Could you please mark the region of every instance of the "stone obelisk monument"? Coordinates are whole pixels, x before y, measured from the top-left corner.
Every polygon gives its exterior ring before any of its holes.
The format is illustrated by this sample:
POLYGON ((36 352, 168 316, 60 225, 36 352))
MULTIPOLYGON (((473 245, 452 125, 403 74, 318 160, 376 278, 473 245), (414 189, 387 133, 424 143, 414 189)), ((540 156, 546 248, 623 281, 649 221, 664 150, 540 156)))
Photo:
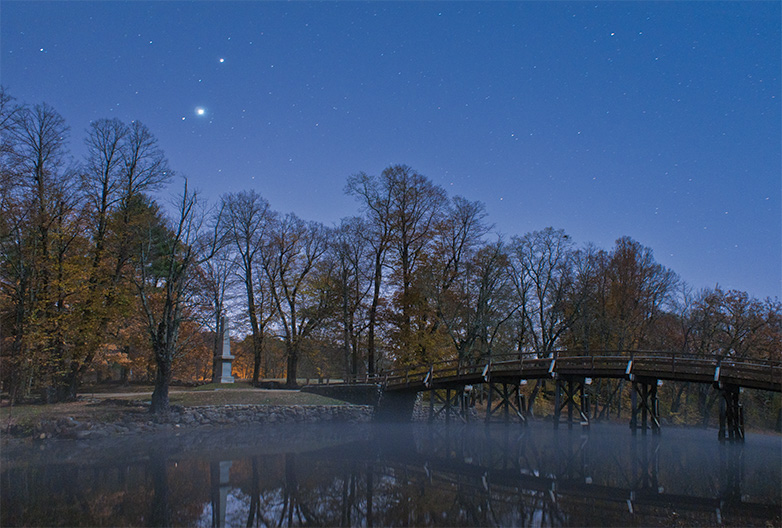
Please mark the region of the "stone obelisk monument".
POLYGON ((232 361, 235 357, 231 355, 230 346, 229 320, 224 316, 222 319, 222 338, 220 348, 220 354, 218 358, 220 376, 217 381, 219 383, 234 383, 234 378, 232 375, 232 361))

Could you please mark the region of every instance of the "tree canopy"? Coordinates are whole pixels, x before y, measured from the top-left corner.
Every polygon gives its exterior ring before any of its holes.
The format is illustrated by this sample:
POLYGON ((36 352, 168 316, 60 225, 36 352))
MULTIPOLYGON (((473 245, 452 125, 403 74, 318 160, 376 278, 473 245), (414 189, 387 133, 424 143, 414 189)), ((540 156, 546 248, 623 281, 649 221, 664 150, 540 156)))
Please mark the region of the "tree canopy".
POLYGON ((49 401, 73 399, 86 376, 155 380, 154 410, 166 410, 168 385, 176 379, 209 380, 225 315, 234 321, 238 369, 255 383, 265 378, 282 378, 293 388, 301 377, 357 377, 394 366, 453 359, 468 363, 496 352, 518 351, 552 358, 560 349, 599 350, 662 349, 723 357, 779 359, 782 348, 782 308, 778 300, 757 300, 742 292, 715 288, 694 292, 672 271, 656 261, 652 249, 626 235, 608 249, 576 244, 563 230, 547 227, 524 234, 500 234, 490 223, 483 203, 452 195, 407 165, 391 165, 375 176, 362 172, 347 177, 345 192, 357 199, 357 212, 333 227, 276 211, 256 189, 227 194, 210 206, 181 178, 176 178, 157 139, 144 124, 104 118, 91 123, 85 134, 86 157, 74 161, 68 148, 69 130, 63 118, 49 104, 21 105, 0 89, 0 343, 3 391, 16 401, 37 393, 49 401), (156 193, 172 183, 180 190, 171 204, 161 203, 156 193))

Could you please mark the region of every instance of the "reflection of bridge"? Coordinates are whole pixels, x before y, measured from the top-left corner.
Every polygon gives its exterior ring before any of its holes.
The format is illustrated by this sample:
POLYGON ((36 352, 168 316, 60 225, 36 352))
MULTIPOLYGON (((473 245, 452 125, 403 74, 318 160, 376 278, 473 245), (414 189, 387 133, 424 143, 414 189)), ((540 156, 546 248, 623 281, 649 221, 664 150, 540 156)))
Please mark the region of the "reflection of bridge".
POLYGON ((690 482, 675 490, 666 490, 663 484, 670 485, 672 480, 672 460, 665 460, 657 438, 630 441, 630 452, 624 456, 598 445, 590 449, 590 435, 567 434, 565 441, 540 440, 529 434, 513 435, 506 430, 494 435, 469 428, 453 432, 447 428, 428 430, 415 455, 420 459, 418 465, 430 473, 438 472, 442 479, 456 473, 463 482, 470 475, 475 487, 499 486, 520 488, 538 494, 546 505, 546 510, 553 514, 557 509, 557 499, 567 497, 584 502, 598 502, 606 506, 624 508, 631 514, 638 508, 662 508, 677 511, 715 512, 718 520, 722 510, 772 517, 778 509, 768 505, 743 502, 741 489, 743 458, 743 451, 738 447, 721 446, 718 468, 701 483, 695 475, 689 475, 690 482), (709 498, 703 496, 705 489, 713 490, 716 496, 709 498))
POLYGON ((632 429, 659 431, 660 420, 657 390, 662 380, 711 384, 720 392, 720 438, 744 439, 743 410, 738 397, 742 388, 782 392, 782 362, 747 358, 709 357, 669 352, 612 351, 608 352, 560 351, 545 359, 533 354, 512 354, 494 355, 470 363, 451 361, 394 369, 360 381, 380 383, 384 390, 380 408, 385 400, 398 410, 411 411, 414 394, 425 391, 432 391, 430 413, 434 415, 434 402, 438 398, 447 420, 452 414, 464 416, 465 406, 464 391, 477 383, 489 386, 486 420, 501 417, 506 421, 513 417, 525 422, 526 412, 520 385, 529 380, 554 380, 554 425, 560 424, 562 411, 567 409, 567 421, 572 424, 575 410, 579 421, 587 425, 590 419, 588 386, 592 379, 601 378, 629 380, 632 384, 631 397, 632 401, 631 424, 632 429))
MULTIPOLYGON (((636 438, 607 447, 602 441, 590 441, 590 435, 561 432, 559 440, 544 434, 542 438, 510 428, 467 427, 428 427, 411 436, 405 429, 381 429, 371 444, 328 449, 329 456, 371 461, 376 484, 386 478, 403 489, 421 490, 422 502, 426 503, 423 490, 441 494, 439 506, 460 518, 447 518, 452 524, 485 525, 569 525, 568 517, 575 515, 582 525, 625 524, 636 519, 647 522, 655 516, 662 516, 661 525, 671 520, 665 517, 675 511, 685 519, 689 513, 701 521, 704 515, 721 525, 724 517, 740 523, 752 519, 773 519, 778 513, 778 505, 753 502, 751 489, 742 491, 744 468, 744 450, 741 446, 723 445, 711 448, 705 457, 712 458, 718 448, 717 463, 704 465, 703 475, 682 467, 686 459, 699 457, 690 453, 662 448, 658 437, 636 438), (444 497, 453 497, 454 503, 442 501, 444 497)), ((370 468, 362 466, 362 476, 370 468)), ((374 510, 369 502, 366 512, 374 510)))

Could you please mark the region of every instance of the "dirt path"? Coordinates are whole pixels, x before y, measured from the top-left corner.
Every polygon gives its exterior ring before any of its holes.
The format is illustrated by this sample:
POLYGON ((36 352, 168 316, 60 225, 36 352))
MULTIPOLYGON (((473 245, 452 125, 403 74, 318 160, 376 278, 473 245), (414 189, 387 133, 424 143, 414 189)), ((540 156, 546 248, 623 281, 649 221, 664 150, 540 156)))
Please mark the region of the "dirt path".
MULTIPOLYGON (((170 389, 168 394, 205 394, 211 392, 248 393, 246 394, 259 393, 272 395, 279 394, 287 394, 301 392, 297 389, 269 389, 251 388, 253 389, 243 388, 239 389, 235 388, 219 388, 211 391, 196 390, 188 389, 170 389)), ((80 393, 79 396, 97 399, 125 398, 137 396, 140 397, 151 397, 153 391, 141 391, 137 392, 97 392, 93 393, 89 392, 80 393)))

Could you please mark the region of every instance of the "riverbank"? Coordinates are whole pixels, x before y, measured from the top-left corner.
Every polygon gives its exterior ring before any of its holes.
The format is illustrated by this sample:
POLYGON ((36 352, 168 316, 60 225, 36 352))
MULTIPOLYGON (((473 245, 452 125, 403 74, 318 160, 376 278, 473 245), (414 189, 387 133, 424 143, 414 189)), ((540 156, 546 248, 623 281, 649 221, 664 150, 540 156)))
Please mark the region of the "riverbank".
POLYGON ((370 421, 374 412, 371 406, 352 405, 342 401, 297 391, 231 389, 183 390, 171 393, 171 411, 163 415, 149 414, 149 394, 145 392, 93 394, 81 397, 77 402, 57 404, 36 404, 0 407, 0 420, 3 442, 13 438, 39 441, 55 438, 83 439, 180 430, 197 427, 202 428, 249 424, 279 424, 305 422, 333 422, 358 423, 370 421))

